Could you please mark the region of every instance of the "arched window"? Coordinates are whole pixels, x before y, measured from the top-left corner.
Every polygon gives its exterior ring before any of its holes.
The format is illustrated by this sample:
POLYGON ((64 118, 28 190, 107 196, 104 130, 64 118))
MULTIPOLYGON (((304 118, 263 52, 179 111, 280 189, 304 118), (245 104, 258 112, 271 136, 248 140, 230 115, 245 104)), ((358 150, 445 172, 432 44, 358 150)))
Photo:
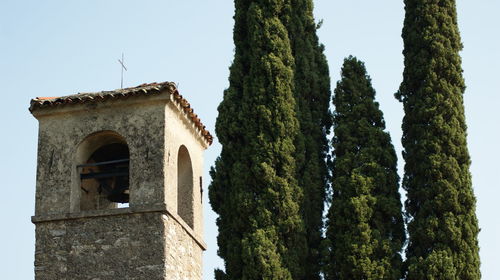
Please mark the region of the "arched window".
POLYGON ((193 173, 190 155, 186 147, 183 144, 179 149, 178 153, 177 166, 177 182, 178 186, 177 191, 177 211, 179 216, 192 228, 194 227, 193 190, 193 173))
POLYGON ((80 210, 91 210, 115 208, 119 206, 128 206, 129 198, 129 150, 124 138, 113 132, 108 131, 94 134, 86 138, 79 147, 80 164, 77 165, 78 173, 80 181, 80 210))

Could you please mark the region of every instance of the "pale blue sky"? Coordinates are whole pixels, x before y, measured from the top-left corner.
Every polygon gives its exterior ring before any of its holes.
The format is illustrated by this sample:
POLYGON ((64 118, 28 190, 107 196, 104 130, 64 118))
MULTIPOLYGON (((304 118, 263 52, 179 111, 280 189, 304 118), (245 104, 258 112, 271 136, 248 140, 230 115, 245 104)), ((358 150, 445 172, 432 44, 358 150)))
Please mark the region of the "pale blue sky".
MULTIPOLYGON (((82 92, 117 89, 120 85, 120 67, 117 61, 123 51, 128 70, 125 74, 125 86, 134 86, 146 82, 172 81, 179 84, 180 91, 190 102, 213 135, 218 105, 227 86, 228 68, 233 58, 232 30, 233 26, 233 2, 229 0, 141 1, 98 0, 76 1, 46 1, 0 0, 0 94, 3 107, 0 111, 0 175, 2 179, 0 185, 0 269, 3 279, 33 279, 34 227, 29 220, 34 208, 37 133, 38 123, 28 112, 29 100, 36 96, 58 96, 82 92)), ((500 8, 500 0, 465 1, 458 0, 459 23, 465 48, 462 53, 464 73, 467 86, 465 100, 474 187, 477 198, 477 212, 481 228, 480 241, 483 279, 491 280, 500 279, 499 253, 500 222, 498 218, 500 191, 498 181, 500 152, 497 148, 500 135, 499 115, 500 101, 500 44, 498 12, 500 8)), ((400 173, 403 165, 400 154, 402 105, 392 97, 401 82, 403 64, 401 30, 404 13, 402 1, 316 0, 315 18, 325 20, 319 32, 320 39, 326 46, 326 54, 329 61, 333 87, 338 79, 342 59, 351 54, 365 61, 400 159, 400 173)), ((215 216, 207 202, 205 208, 205 238, 209 248, 204 257, 204 280, 213 279, 213 268, 223 264, 217 256, 215 216)), ((205 154, 205 177, 209 178, 208 171, 220 151, 220 146, 216 140, 205 154)))

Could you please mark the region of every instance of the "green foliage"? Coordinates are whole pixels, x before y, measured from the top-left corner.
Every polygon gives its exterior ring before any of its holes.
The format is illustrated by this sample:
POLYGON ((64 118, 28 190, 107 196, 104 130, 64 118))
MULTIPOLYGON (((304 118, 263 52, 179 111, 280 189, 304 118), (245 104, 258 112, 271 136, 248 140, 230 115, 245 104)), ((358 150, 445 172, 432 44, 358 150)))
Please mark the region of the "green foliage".
POLYGON ((322 238, 324 202, 326 198, 326 191, 328 187, 328 168, 325 161, 328 150, 327 134, 331 126, 331 115, 329 110, 330 94, 330 82, 328 65, 316 33, 316 26, 313 15, 313 5, 312 0, 292 0, 290 15, 286 20, 295 63, 294 71, 295 83, 294 95, 297 102, 297 114, 300 126, 300 131, 295 142, 296 148, 295 156, 298 182, 304 194, 301 206, 302 217, 305 224, 307 239, 307 249, 300 264, 305 268, 305 279, 320 279, 321 261, 320 257, 322 238))
POLYGON ((475 202, 469 169, 470 161, 466 141, 466 127, 463 102, 464 84, 459 52, 462 48, 457 22, 455 0, 426 1, 422 0, 405 0, 406 14, 403 31, 405 66, 403 81, 396 96, 404 104, 403 135, 402 142, 404 147, 405 171, 403 186, 407 191, 406 214, 409 220, 408 230, 410 237, 406 255, 407 279, 459 279, 463 280, 480 279, 478 247, 477 235, 479 230, 475 210, 475 202))
POLYGON ((333 103, 335 107, 333 124, 334 128, 332 176, 332 202, 328 215, 329 221, 327 231, 327 237, 331 247, 326 270, 326 279, 400 279, 402 262, 400 252, 405 241, 405 237, 398 182, 397 167, 397 158, 389 134, 384 132, 385 126, 383 115, 375 98, 375 92, 371 85, 371 81, 362 62, 352 56, 344 60, 341 79, 337 84, 334 94, 333 103))
POLYGON ((220 156, 211 172, 212 182, 209 188, 210 202, 215 212, 219 214, 217 222, 219 229, 219 255, 225 260, 225 272, 216 270, 216 279, 301 279, 304 273, 300 260, 306 247, 305 232, 299 209, 303 194, 295 179, 294 142, 299 131, 299 125, 295 112, 295 104, 293 96, 293 58, 287 30, 282 20, 290 7, 290 1, 276 0, 245 1, 236 0, 234 39, 236 49, 234 62, 230 69, 230 85, 224 94, 224 99, 220 106, 216 126, 216 132, 223 148, 220 156))

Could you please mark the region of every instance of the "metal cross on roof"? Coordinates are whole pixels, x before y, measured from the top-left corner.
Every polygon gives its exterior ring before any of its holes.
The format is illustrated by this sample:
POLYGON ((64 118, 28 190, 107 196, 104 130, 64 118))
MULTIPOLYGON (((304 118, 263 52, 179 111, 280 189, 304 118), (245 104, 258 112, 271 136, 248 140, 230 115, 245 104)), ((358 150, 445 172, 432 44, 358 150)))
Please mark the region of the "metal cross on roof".
POLYGON ((123 90, 123 70, 127 71, 127 69, 124 64, 124 55, 122 52, 122 57, 121 61, 119 58, 118 60, 122 67, 121 70, 121 87, 123 90))

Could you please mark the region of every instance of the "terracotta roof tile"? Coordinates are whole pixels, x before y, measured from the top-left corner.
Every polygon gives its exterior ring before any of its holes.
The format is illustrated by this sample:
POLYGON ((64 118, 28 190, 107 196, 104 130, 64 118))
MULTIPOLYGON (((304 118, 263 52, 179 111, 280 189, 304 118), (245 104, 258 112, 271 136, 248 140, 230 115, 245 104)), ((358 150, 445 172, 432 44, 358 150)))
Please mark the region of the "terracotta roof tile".
POLYGON ((180 95, 174 83, 170 82, 163 82, 161 83, 154 83, 142 84, 138 86, 129 88, 119 89, 111 91, 104 91, 92 93, 81 93, 59 97, 37 97, 31 100, 29 110, 33 112, 38 109, 47 107, 60 106, 65 106, 73 104, 88 103, 105 101, 109 99, 126 98, 131 96, 140 95, 160 94, 161 92, 168 91, 171 95, 173 93, 174 101, 179 104, 184 112, 190 120, 194 123, 208 143, 212 144, 213 140, 212 136, 202 123, 199 117, 195 114, 188 101, 180 95))

